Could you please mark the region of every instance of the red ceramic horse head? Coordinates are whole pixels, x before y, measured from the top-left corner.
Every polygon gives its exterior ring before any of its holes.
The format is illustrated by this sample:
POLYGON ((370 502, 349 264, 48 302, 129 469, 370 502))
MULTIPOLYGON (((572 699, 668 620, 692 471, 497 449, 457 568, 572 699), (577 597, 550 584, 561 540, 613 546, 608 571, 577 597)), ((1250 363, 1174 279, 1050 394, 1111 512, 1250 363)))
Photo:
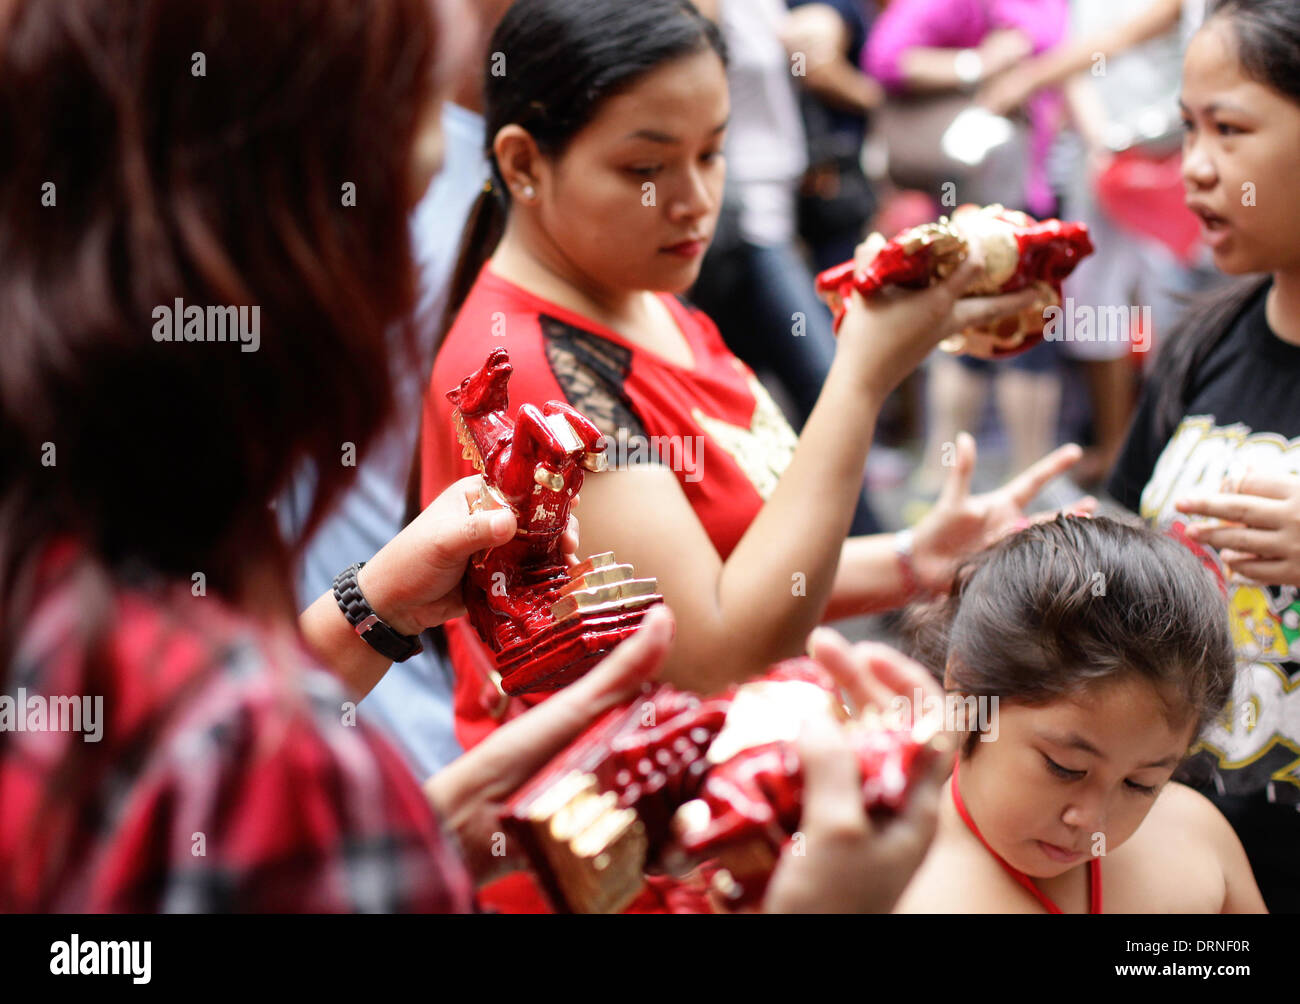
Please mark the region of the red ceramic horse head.
POLYGON ((446 397, 463 415, 472 416, 494 411, 504 412, 508 405, 508 382, 513 370, 506 349, 499 347, 492 350, 482 367, 462 380, 457 388, 446 393, 446 397))

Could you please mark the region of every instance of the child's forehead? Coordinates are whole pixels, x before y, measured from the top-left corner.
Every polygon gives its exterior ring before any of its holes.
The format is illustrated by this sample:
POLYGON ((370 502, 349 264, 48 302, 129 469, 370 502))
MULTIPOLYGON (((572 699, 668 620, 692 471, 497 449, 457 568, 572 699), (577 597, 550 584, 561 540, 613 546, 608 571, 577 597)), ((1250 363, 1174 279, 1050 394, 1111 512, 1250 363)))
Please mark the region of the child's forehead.
POLYGON ((1193 36, 1186 52, 1180 99, 1184 106, 1196 110, 1217 98, 1226 102, 1228 92, 1244 94, 1253 88, 1261 86, 1248 76, 1239 58, 1236 37, 1231 24, 1222 18, 1214 18, 1193 36))
POLYGON ((1081 739, 1104 752, 1106 748, 1143 748, 1184 747, 1189 740, 1195 721, 1190 709, 1180 708, 1181 701, 1176 694, 1136 675, 1085 683, 1071 693, 1044 704, 1008 706, 1012 720, 1009 724, 1023 732, 1066 739, 1081 739))

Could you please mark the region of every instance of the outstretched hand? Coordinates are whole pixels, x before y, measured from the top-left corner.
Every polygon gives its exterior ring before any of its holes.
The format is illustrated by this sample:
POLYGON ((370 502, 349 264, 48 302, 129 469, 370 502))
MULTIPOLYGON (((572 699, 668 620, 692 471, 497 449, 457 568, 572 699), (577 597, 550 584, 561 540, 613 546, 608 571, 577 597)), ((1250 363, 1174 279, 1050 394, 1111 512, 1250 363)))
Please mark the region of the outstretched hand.
MULTIPOLYGON (((1046 485, 1072 467, 1082 456, 1082 450, 1075 444, 1060 446, 994 491, 976 495, 969 494, 976 461, 976 446, 973 437, 963 431, 954 445, 953 465, 935 506, 917 525, 914 532, 914 563, 921 586, 931 593, 946 593, 959 565, 971 555, 1033 522, 1049 521, 1057 516, 1057 511, 1040 513, 1030 518, 1025 509, 1046 485)), ((1097 500, 1089 496, 1071 508, 1073 513, 1090 514, 1096 509, 1097 500)))
MULTIPOLYGON (((951 767, 951 755, 936 756, 912 785, 905 808, 885 822, 874 822, 862 806, 862 783, 856 759, 843 730, 828 717, 808 722, 797 743, 803 770, 804 795, 799 831, 804 838, 797 854, 793 844, 786 847, 764 897, 765 912, 838 912, 883 913, 892 909, 925 855, 935 831, 939 796, 951 767)), ((831 629, 820 628, 812 634, 812 656, 832 674, 859 713, 868 709, 890 713, 900 696, 910 703, 918 692, 931 698, 941 695, 936 681, 923 667, 885 645, 863 643, 853 646, 831 629)))
POLYGON ((1178 500, 1175 508, 1186 514, 1208 517, 1226 522, 1194 524, 1186 531, 1192 539, 1217 550, 1221 559, 1231 572, 1265 585, 1300 585, 1300 477, 1293 475, 1271 475, 1251 471, 1246 473, 1232 489, 1211 495, 1178 500))

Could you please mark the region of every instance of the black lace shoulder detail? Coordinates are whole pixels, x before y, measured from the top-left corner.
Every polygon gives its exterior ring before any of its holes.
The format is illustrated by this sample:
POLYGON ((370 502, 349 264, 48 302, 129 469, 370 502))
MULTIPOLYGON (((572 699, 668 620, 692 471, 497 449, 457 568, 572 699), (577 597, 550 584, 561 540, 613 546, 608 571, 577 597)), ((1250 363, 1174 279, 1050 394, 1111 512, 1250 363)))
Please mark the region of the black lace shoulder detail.
POLYGON ((637 463, 659 462, 647 448, 650 438, 624 387, 631 365, 632 351, 595 334, 542 314, 539 321, 548 363, 569 404, 585 415, 608 437, 607 455, 612 467, 622 467, 637 463))
POLYGON ((627 429, 625 435, 644 434, 645 430, 623 388, 631 365, 631 350, 591 333, 544 315, 539 319, 549 365, 569 404, 587 416, 608 436, 616 436, 620 428, 627 429))

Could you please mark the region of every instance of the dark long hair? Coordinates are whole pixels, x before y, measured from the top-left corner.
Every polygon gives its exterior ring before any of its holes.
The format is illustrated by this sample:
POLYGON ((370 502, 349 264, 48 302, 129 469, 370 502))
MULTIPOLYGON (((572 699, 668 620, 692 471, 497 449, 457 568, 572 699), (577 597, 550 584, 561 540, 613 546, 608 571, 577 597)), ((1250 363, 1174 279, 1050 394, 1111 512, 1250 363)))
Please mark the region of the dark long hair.
POLYGON ((58 531, 73 533, 110 566, 128 558, 170 576, 204 569, 209 589, 230 591, 251 553, 274 553, 279 538, 269 506, 298 462, 312 460, 320 473, 313 527, 353 474, 341 461, 345 442, 364 450, 390 403, 384 331, 411 310, 416 284, 407 235, 415 133, 435 84, 436 27, 428 0, 308 0, 273 7, 257 0, 73 0, 7 3, 0 39, 0 452, 7 476, 0 502, 0 592, 8 599, 32 549, 58 531), (154 311, 179 299, 186 305, 258 305, 261 343, 253 353, 231 344, 156 342, 154 311), (52 182, 55 205, 41 205, 44 183, 52 182), (355 185, 355 206, 345 205, 344 184, 355 185))
MULTIPOLYGON (((271 506, 298 464, 309 461, 320 475, 306 538, 354 474, 342 451, 364 452, 391 406, 386 331, 412 311, 416 287, 406 221, 418 187, 412 151, 438 88, 439 27, 432 0, 64 0, 3 0, 0 4, 0 580, 0 683, 9 680, 32 602, 39 560, 58 538, 76 541, 81 559, 68 574, 79 605, 79 638, 67 640, 85 654, 85 686, 113 704, 105 647, 118 586, 129 579, 175 587, 200 571, 211 594, 239 600, 253 565, 278 571, 289 614, 291 550, 281 542, 271 506), (261 311, 257 351, 242 351, 254 342, 156 341, 156 310, 179 301, 188 306, 244 305, 261 311)), ((76 742, 45 797, 57 805, 60 786, 99 776, 85 763, 95 748, 76 742)), ((65 828, 50 837, 61 852, 67 853, 65 828)))
MULTIPOLYGON (((1234 280, 1203 296, 1193 299, 1160 354, 1156 403, 1157 432, 1165 439, 1172 434, 1184 415, 1194 389, 1196 376, 1206 358, 1231 329, 1236 320, 1268 284, 1268 277, 1252 276, 1234 280)), ((1236 40, 1238 57, 1247 76, 1300 104, 1300 5, 1293 0, 1217 0, 1209 6, 1207 21, 1223 17, 1230 25, 1236 40)))
MULTIPOLYGON (((960 569, 950 596, 941 602, 909 611, 904 623, 912 654, 940 677, 947 671, 954 689, 964 694, 1035 705, 1070 695, 1091 683, 1135 675, 1177 696, 1170 721, 1192 719, 1198 731, 1221 710, 1230 694, 1235 670, 1226 603, 1213 578, 1184 545, 1143 525, 1105 518, 1061 517, 1031 526, 976 555, 960 569)), ((978 737, 967 736, 967 754, 978 737)))
POLYGON ((518 124, 528 131, 544 156, 559 157, 573 137, 596 116, 602 103, 624 91, 659 65, 712 48, 725 61, 725 48, 719 29, 686 0, 516 0, 495 30, 484 75, 485 153, 491 170, 492 189, 479 195, 465 226, 438 341, 445 337, 480 271, 502 238, 509 206, 509 195, 492 151, 497 132, 506 125, 518 124))

